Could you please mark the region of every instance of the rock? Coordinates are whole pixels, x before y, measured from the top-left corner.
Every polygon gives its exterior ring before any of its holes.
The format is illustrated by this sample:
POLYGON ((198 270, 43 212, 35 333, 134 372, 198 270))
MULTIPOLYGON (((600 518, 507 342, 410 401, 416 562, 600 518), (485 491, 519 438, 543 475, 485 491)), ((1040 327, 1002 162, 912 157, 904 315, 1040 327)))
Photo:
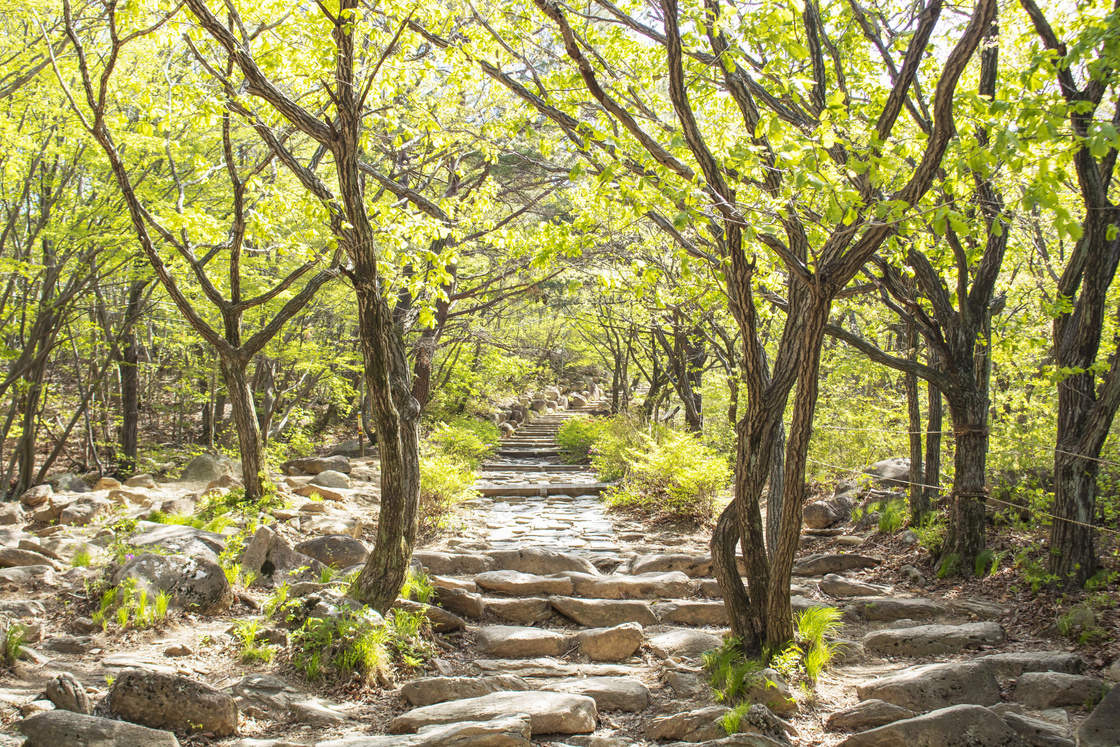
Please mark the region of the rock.
POLYGON ((640 624, 631 622, 608 628, 597 628, 581 631, 577 637, 580 652, 593 661, 621 661, 631 656, 641 645, 644 639, 643 629, 640 624))
POLYGON ((340 710, 340 705, 304 694, 281 679, 270 675, 256 674, 244 677, 232 686, 231 690, 240 712, 253 717, 269 716, 279 719, 291 719, 297 722, 325 726, 335 725, 348 719, 348 715, 340 710))
POLYGON ((655 719, 647 729, 646 736, 650 741, 669 740, 681 740, 687 742, 702 742, 728 736, 721 720, 731 710, 724 706, 712 706, 701 709, 683 712, 655 719))
POLYGON ((600 599, 659 599, 689 597, 697 591, 697 584, 681 571, 638 575, 618 575, 593 577, 583 574, 569 574, 573 582, 575 596, 600 599))
POLYGON ((631 568, 631 573, 636 575, 652 573, 683 572, 691 578, 700 578, 710 575, 712 566, 710 555, 665 554, 667 555, 643 555, 635 559, 631 568))
POLYGON ((128 538, 128 543, 142 553, 148 548, 158 548, 163 552, 201 558, 217 563, 220 553, 226 549, 225 537, 218 533, 210 532, 185 525, 163 524, 148 522, 139 522, 138 531, 128 538))
POLYGON ((256 532, 246 548, 241 560, 242 571, 256 573, 259 580, 276 585, 287 582, 313 577, 317 579, 325 566, 317 560, 294 550, 277 534, 267 527, 261 526, 256 532), (305 571, 298 570, 306 567, 305 571))
POLYGON ((454 576, 476 574, 492 570, 498 565, 494 559, 486 555, 480 555, 460 553, 451 553, 435 551, 415 551, 413 555, 413 562, 419 564, 430 574, 447 575, 454 576))
POLYGON ((573 584, 571 579, 566 577, 549 577, 529 574, 511 570, 499 570, 480 573, 475 576, 474 581, 479 588, 515 595, 546 594, 571 595, 573 591, 573 584))
POLYGON ((1077 732, 1078 747, 1114 747, 1120 744, 1120 685, 1112 688, 1095 708, 1090 715, 1081 725, 1077 732))
POLYGON ((40 649, 56 653, 70 655, 79 655, 84 654, 91 650, 95 644, 92 638, 88 636, 53 635, 40 645, 40 649))
POLYGON ((728 624, 728 616, 723 602, 706 602, 685 600, 677 602, 665 602, 654 604, 652 610, 662 623, 704 626, 722 626, 728 624))
POLYGON ((831 731, 842 730, 862 730, 886 725, 900 720, 912 718, 916 715, 913 711, 878 699, 867 699, 854 706, 841 711, 830 714, 826 723, 826 728, 831 731))
POLYGON ((232 460, 224 454, 201 454, 193 459, 180 476, 180 480, 186 482, 201 482, 208 483, 225 475, 236 476, 236 469, 232 460))
POLYGON ((450 701, 475 698, 497 692, 532 690, 528 683, 520 677, 509 675, 493 675, 482 677, 435 677, 416 680, 406 683, 401 689, 401 695, 413 706, 425 706, 450 701))
POLYGON ((22 524, 25 520, 25 514, 20 503, 5 503, 0 506, 0 526, 10 526, 22 524))
POLYGON ((699 657, 704 652, 718 648, 723 644, 723 638, 717 635, 696 630, 682 629, 675 629, 653 636, 649 641, 650 647, 655 655, 660 659, 677 658, 692 658, 699 657))
POLYGON ((123 485, 117 480, 110 477, 101 477, 93 487, 93 491, 107 491, 120 488, 123 485))
POLYGON ((1111 681, 1115 683, 1120 683, 1120 659, 1115 659, 1109 667, 1106 673, 1106 677, 1111 681))
POLYGON ((59 570, 54 561, 42 554, 27 550, 11 547, 0 547, 0 568, 10 568, 14 567, 46 565, 59 570))
POLYGON ((369 555, 369 551, 365 544, 355 538, 345 535, 328 535, 301 542, 294 547, 294 551, 315 559, 324 565, 337 569, 344 569, 355 565, 364 564, 369 555))
POLYGON ((35 715, 19 723, 18 730, 28 738, 21 747, 179 747, 179 742, 172 733, 147 728, 133 724, 106 718, 101 718, 64 710, 54 710, 35 715))
POLYGON ((337 489, 349 489, 351 486, 350 479, 346 474, 332 469, 328 469, 316 474, 314 478, 310 481, 310 485, 319 486, 337 489))
POLYGON ((649 704, 649 689, 639 681, 628 677, 583 677, 583 678, 559 680, 548 684, 540 689, 547 692, 568 693, 575 695, 584 695, 595 700, 595 706, 601 711, 627 711, 633 713, 644 711, 649 704))
POLYGON ((1105 686, 1102 680, 1092 677, 1055 672, 1025 672, 1018 678, 1014 692, 1014 700, 1029 708, 1040 710, 1057 707, 1076 706, 1092 707, 1101 699, 1105 691, 1105 686))
POLYGON ((136 506, 147 507, 151 505, 151 500, 147 494, 132 490, 116 489, 110 491, 108 495, 109 500, 127 509, 136 506))
POLYGON ((54 487, 57 492, 84 493, 90 492, 90 487, 81 476, 73 473, 62 473, 57 475, 51 476, 48 480, 54 487))
POLYGON ((502 621, 517 624, 530 624, 542 621, 552 616, 552 609, 547 599, 532 597, 528 598, 507 598, 485 599, 484 608, 487 613, 502 621))
POLYGON ((858 686, 857 691, 861 700, 876 698, 918 712, 924 712, 960 704, 991 705, 1000 702, 1000 689, 989 667, 976 661, 912 667, 858 686))
POLYGON ((608 627, 628 622, 636 622, 646 626, 655 626, 660 623, 647 602, 632 600, 618 601, 595 599, 588 600, 557 596, 550 598, 550 605, 559 613, 586 627, 608 627))
POLYGON ((49 502, 54 491, 48 483, 27 488, 20 496, 20 503, 25 507, 29 509, 34 509, 49 502))
POLYGON ((328 453, 328 457, 341 456, 351 458, 361 457, 362 448, 357 439, 352 439, 341 443, 332 448, 328 453))
POLYGON ((466 622, 460 617, 440 607, 405 599, 396 599, 391 607, 395 610, 404 610, 416 614, 422 614, 427 620, 433 631, 440 633, 448 633, 466 628, 466 622))
POLYGON ((998 716, 986 708, 974 705, 963 704, 941 709, 918 717, 899 721, 849 737, 841 743, 841 747, 1027 747, 1021 737, 998 716))
POLYGON ((987 655, 974 660, 988 666, 997 677, 1016 678, 1025 672, 1042 672, 1051 671, 1077 675, 1081 670, 1084 662, 1077 654, 1061 651, 1042 651, 1038 652, 1014 652, 987 655))
POLYGON ((23 599, 10 599, 6 600, 0 600, 0 616, 22 620, 38 618, 45 616, 46 612, 44 604, 40 601, 23 599))
POLYGON ((850 517, 853 504, 853 494, 848 492, 836 493, 829 499, 810 503, 803 508, 803 521, 806 527, 813 529, 823 529, 845 521, 850 517))
POLYGON ((1006 724, 1018 733, 1030 747, 1074 747, 1074 742, 1069 738, 1070 734, 1068 729, 1046 721, 1010 712, 1000 714, 1006 724))
POLYGON ((281 470, 286 472, 290 468, 294 468, 305 474, 312 475, 317 475, 327 471, 332 471, 349 475, 352 469, 349 459, 343 456, 332 456, 330 457, 314 457, 300 458, 284 462, 281 466, 281 470))
POLYGON ((231 474, 225 474, 207 483, 205 490, 206 493, 223 488, 239 488, 243 487, 242 482, 231 474))
POLYGON ((191 656, 195 653, 190 647, 184 644, 182 644, 169 646, 163 650, 163 655, 171 658, 191 656))
POLYGON ((210 686, 179 676, 139 670, 124 670, 116 677, 107 697, 108 709, 129 721, 153 728, 163 728, 192 733, 211 733, 217 736, 230 736, 237 731, 238 709, 233 697, 210 686))
POLYGON ((879 565, 879 559, 852 553, 844 553, 842 554, 823 554, 811 555, 802 559, 795 563, 792 572, 793 576, 814 576, 828 574, 832 574, 854 569, 870 568, 879 565))
POLYGON ((529 715, 532 733, 559 734, 591 733, 596 729, 597 710, 593 699, 585 696, 537 691, 533 692, 498 692, 479 697, 436 704, 417 708, 393 719, 388 727, 391 734, 412 733, 425 726, 470 721, 483 721, 523 713, 529 715))
POLYGON ((863 644, 867 650, 883 655, 926 656, 977 649, 987 645, 997 645, 1005 641, 1004 630, 993 621, 958 625, 925 625, 902 629, 888 629, 871 632, 864 637, 863 644))
POLYGON ((56 582, 53 567, 46 565, 36 565, 34 566, 21 566, 0 570, 0 585, 13 585, 19 587, 29 587, 41 584, 48 587, 54 586, 56 582))
POLYGON ((45 690, 47 697, 57 709, 88 715, 93 712, 93 704, 85 689, 77 679, 70 672, 63 672, 56 676, 47 683, 45 690))
POLYGON ((136 579, 139 588, 147 588, 152 601, 160 590, 172 595, 171 606, 205 615, 219 614, 229 609, 233 601, 233 592, 222 568, 215 563, 203 558, 190 558, 180 555, 159 555, 144 553, 130 561, 114 575, 114 584, 120 584, 127 578, 136 579))
POLYGON ((861 597, 882 595, 889 591, 888 587, 857 581, 832 573, 825 575, 819 585, 820 591, 830 596, 837 597, 861 597))
POLYGON ((137 488, 146 488, 153 489, 158 487, 154 477, 150 474, 145 473, 133 476, 124 482, 124 487, 137 488))
POLYGON ((446 725, 434 725, 421 728, 416 734, 379 737, 360 735, 317 743, 317 747, 530 747, 531 720, 525 713, 483 721, 469 721, 446 725))
POLYGON ((314 498, 316 496, 322 500, 335 502, 341 502, 345 500, 347 496, 341 489, 318 485, 307 484, 295 490, 295 494, 303 497, 314 498))
POLYGON ((457 589, 437 588, 435 598, 438 604, 446 609, 464 617, 476 620, 482 618, 491 599, 485 601, 477 594, 457 589))
POLYGON ((521 550, 496 550, 486 553, 494 562, 494 568, 544 576, 571 571, 593 575, 598 575, 598 571, 588 559, 578 555, 547 550, 530 548, 521 550))
POLYGON ((945 614, 946 610, 943 606, 931 600, 919 598, 867 597, 851 598, 846 608, 862 619, 868 621, 887 621, 936 617, 945 614))
POLYGON ((568 651, 571 640, 571 636, 557 632, 538 628, 511 626, 488 626, 480 629, 476 637, 476 646, 479 653, 488 656, 498 658, 527 658, 545 656, 561 656, 568 651))
POLYGON ((909 481, 910 465, 910 458, 896 457, 880 461, 865 469, 863 473, 872 477, 879 483, 891 486, 906 486, 909 481))
POLYGON ((87 526, 111 510, 112 506, 111 501, 95 498, 83 498, 73 502, 61 509, 58 516, 59 525, 78 526, 87 526))

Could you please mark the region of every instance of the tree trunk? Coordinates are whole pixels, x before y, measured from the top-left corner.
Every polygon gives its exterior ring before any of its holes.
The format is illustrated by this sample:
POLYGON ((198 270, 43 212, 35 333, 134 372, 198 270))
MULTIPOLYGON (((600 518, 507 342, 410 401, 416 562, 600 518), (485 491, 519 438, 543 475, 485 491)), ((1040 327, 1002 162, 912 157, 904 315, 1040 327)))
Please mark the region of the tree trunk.
POLYGON ((1050 532, 1050 550, 1049 571, 1072 586, 1080 587, 1097 572, 1098 561, 1095 545, 1092 509, 1095 501, 1099 463, 1092 459, 1085 459, 1058 451, 1055 455, 1054 483, 1055 493, 1053 512, 1058 519, 1054 519, 1050 532))
POLYGON ((952 416, 955 442, 953 490, 950 497, 949 528, 940 563, 952 562, 953 556, 960 565, 959 571, 966 575, 973 573, 976 558, 985 546, 986 498, 986 458, 988 446, 988 403, 986 397, 975 393, 958 398, 953 396, 949 401, 952 416))
POLYGON ((268 478, 264 448, 250 385, 245 366, 238 362, 220 358, 220 365, 230 401, 233 421, 237 432, 243 473, 242 480, 245 487, 245 495, 248 500, 258 500, 264 496, 264 485, 268 478))
POLYGON ((924 505, 927 512, 932 510, 934 503, 940 500, 940 492, 937 488, 940 484, 941 460, 941 433, 943 426, 943 414, 942 393, 935 385, 929 384, 927 388, 927 428, 925 448, 924 493, 924 505))
MULTIPOLYGON (((923 460, 922 424, 917 375, 908 371, 904 376, 904 384, 908 405, 910 468, 909 479, 910 522, 912 526, 919 526, 923 516, 931 510, 925 488, 920 485, 924 481, 922 464, 923 460)), ((907 331, 908 360, 917 361, 918 334, 914 324, 908 324, 907 331)))
POLYGON ((777 542, 781 532, 782 511, 785 480, 785 463, 786 433, 784 425, 779 425, 774 447, 772 451, 767 493, 766 542, 768 554, 772 562, 777 542))

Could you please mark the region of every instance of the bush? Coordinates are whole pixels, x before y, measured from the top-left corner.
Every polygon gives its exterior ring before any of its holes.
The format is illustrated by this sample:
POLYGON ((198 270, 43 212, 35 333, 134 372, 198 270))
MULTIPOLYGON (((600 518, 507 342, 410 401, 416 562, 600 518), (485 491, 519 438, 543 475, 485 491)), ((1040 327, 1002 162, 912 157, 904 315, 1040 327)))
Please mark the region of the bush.
POLYGON ((640 511, 650 516, 653 521, 694 524, 701 524, 710 520, 714 514, 715 496, 729 483, 731 472, 725 458, 690 434, 665 430, 652 437, 642 435, 643 447, 640 452, 632 454, 632 461, 621 486, 607 494, 607 502, 615 507, 640 511))
POLYGON ((559 445, 561 461, 566 464, 587 464, 591 462, 592 452, 610 424, 602 419, 582 418, 584 417, 569 419, 560 428, 557 435, 557 441, 559 445))
POLYGON ((471 499, 477 495, 471 488, 475 481, 475 475, 464 463, 445 455, 431 455, 420 458, 421 483, 419 503, 419 530, 422 537, 430 537, 445 528, 447 520, 455 505, 462 501, 471 499))
POLYGON ((483 461, 493 455, 500 440, 500 433, 497 427, 488 421, 465 417, 461 417, 451 422, 438 425, 429 436, 426 443, 426 451, 461 461, 473 469, 477 469, 483 461))

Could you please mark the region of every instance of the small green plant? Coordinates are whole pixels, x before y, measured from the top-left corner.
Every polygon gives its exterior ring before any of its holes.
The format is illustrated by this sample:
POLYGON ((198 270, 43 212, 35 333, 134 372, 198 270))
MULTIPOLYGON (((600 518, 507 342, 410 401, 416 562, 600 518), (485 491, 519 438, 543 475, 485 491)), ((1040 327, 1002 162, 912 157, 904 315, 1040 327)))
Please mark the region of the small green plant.
POLYGON ((887 501, 882 504, 879 517, 878 526, 879 531, 886 534, 892 534, 898 531, 902 526, 905 520, 906 514, 906 504, 904 500, 900 499, 887 501))
POLYGON ((121 629, 145 629, 166 620, 172 596, 161 589, 156 595, 154 600, 150 598, 148 588, 138 586, 136 578, 127 578, 119 586, 108 589, 101 595, 98 611, 92 615, 92 620, 106 631, 111 621, 116 623, 121 629))
POLYGON ((92 562, 92 555, 89 550, 83 548, 75 553, 71 561, 71 566, 75 568, 82 567, 89 567, 92 562))
POLYGON ((944 512, 934 512, 925 515, 918 526, 911 526, 911 530, 917 535, 920 546, 924 548, 934 556, 939 554, 947 532, 948 520, 944 512))
POLYGON ((265 601, 262 606, 262 610, 265 615, 270 618, 274 617, 280 612, 288 607, 291 587, 289 583, 284 582, 274 590, 274 591, 265 601))
POLYGON ((974 561, 974 574, 979 577, 987 575, 995 575, 998 571, 1001 561, 1006 555, 1005 551, 996 552, 988 548, 984 548, 977 556, 974 561))
POLYGON ((310 682, 332 670, 341 676, 356 674, 367 683, 376 676, 388 660, 387 644, 390 634, 385 624, 379 620, 375 622, 360 613, 346 610, 338 618, 309 618, 292 634, 292 664, 310 682))
POLYGON ((734 702, 744 696, 748 690, 760 680, 763 665, 761 661, 745 656, 741 639, 733 637, 727 639, 721 647, 703 654, 702 660, 717 702, 726 703, 734 702))
POLYGON ((430 456, 440 455, 464 464, 471 470, 477 469, 483 461, 493 455, 500 441, 500 433, 497 427, 488 421, 469 417, 458 417, 451 422, 438 425, 426 439, 425 450, 430 456))
POLYGON ((798 640, 805 652, 803 663, 806 675, 811 682, 815 683, 821 674, 831 662, 834 656, 834 645, 825 639, 834 636, 841 626, 841 612, 835 607, 812 607, 796 617, 798 640))
POLYGON ((23 625, 16 623, 11 623, 3 629, 2 640, 2 650, 0 650, 0 658, 5 667, 10 668, 14 666, 21 656, 26 640, 26 629, 23 625))
POLYGON ((854 507, 851 511, 851 520, 854 524, 860 522, 866 513, 866 508, 862 503, 854 507))
POLYGON ((422 570, 410 569, 400 594, 404 598, 423 603, 429 603, 435 595, 436 588, 430 577, 422 570))
POLYGON ((441 454, 421 456, 421 479, 419 512, 420 520, 420 536, 431 537, 436 535, 446 527, 456 504, 478 496, 472 488, 476 476, 466 464, 457 460, 453 457, 441 454))
POLYGON ((324 566, 320 572, 319 579, 319 583, 324 584, 329 584, 337 574, 337 570, 329 566, 324 566))
POLYGON ((743 718, 749 711, 752 704, 747 701, 733 708, 724 715, 721 720, 721 724, 729 736, 733 735, 739 732, 743 718))
POLYGON ((244 663, 259 662, 267 664, 272 662, 278 648, 274 645, 262 643, 258 640, 260 630, 258 620, 240 620, 235 625, 235 635, 241 642, 240 662, 244 663))
POLYGON ((937 578, 944 579, 959 574, 962 568, 962 563, 960 555, 955 553, 949 553, 942 558, 937 569, 937 578))

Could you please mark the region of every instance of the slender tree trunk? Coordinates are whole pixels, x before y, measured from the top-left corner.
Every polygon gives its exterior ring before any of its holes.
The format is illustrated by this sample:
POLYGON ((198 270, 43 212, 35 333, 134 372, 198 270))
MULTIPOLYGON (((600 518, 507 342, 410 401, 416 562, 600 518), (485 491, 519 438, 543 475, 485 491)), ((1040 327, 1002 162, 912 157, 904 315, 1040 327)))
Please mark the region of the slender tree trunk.
POLYGON ((232 417, 237 432, 246 498, 250 500, 258 500, 264 496, 264 485, 268 478, 264 446, 255 409, 250 383, 244 366, 238 362, 220 358, 220 365, 231 405, 232 417))
MULTIPOLYGON (((931 510, 926 490, 921 484, 923 480, 923 448, 921 411, 917 375, 908 372, 904 374, 904 383, 908 407, 910 467, 909 478, 910 524, 919 527, 923 516, 931 510)), ((908 359, 917 361, 918 334, 913 324, 907 326, 908 359)))
POLYGON ((205 396, 201 410, 201 425, 198 439, 198 443, 208 446, 212 445, 213 441, 213 393, 210 386, 210 382, 205 378, 199 378, 197 383, 199 393, 205 396))
MULTIPOLYGON (((927 429, 925 447, 924 489, 926 510, 931 512, 933 507, 941 498, 940 491, 935 487, 940 485, 941 463, 941 450, 943 423, 943 397, 940 389, 930 382, 927 386, 927 429)), ((939 365, 936 354, 931 351, 927 355, 927 364, 935 368, 939 365)))
POLYGON ((959 397, 950 397, 949 403, 952 416, 955 442, 953 490, 950 497, 949 528, 940 563, 945 563, 948 558, 955 556, 960 564, 960 572, 967 575, 973 573, 976 556, 985 548, 986 504, 986 459, 988 447, 988 398, 976 392, 959 397))
POLYGON ((767 494, 766 541, 768 555, 772 561, 781 530, 783 498, 785 487, 785 465, 786 433, 784 425, 780 423, 771 457, 767 494))
POLYGON ((137 318, 146 281, 134 281, 130 287, 126 312, 126 322, 129 326, 125 334, 124 346, 120 357, 119 370, 121 389, 121 409, 122 421, 119 439, 121 452, 118 461, 117 473, 125 478, 135 473, 138 462, 139 400, 139 347, 134 327, 129 321, 137 318))

